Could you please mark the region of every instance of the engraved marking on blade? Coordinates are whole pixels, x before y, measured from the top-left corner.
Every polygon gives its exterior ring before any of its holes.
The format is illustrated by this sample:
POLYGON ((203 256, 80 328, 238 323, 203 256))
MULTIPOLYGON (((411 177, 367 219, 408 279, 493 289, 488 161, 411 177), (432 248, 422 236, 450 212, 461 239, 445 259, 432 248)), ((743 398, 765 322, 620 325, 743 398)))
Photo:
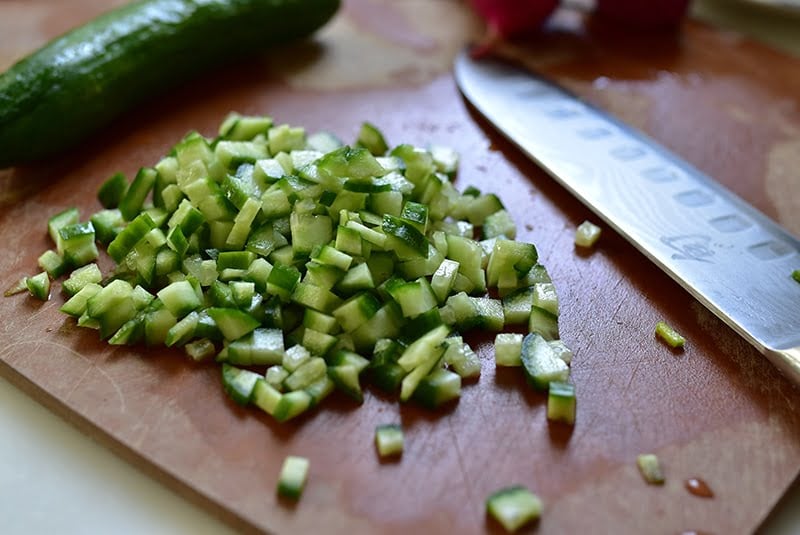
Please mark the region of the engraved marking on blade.
POLYGON ((578 134, 582 137, 589 140, 598 139, 604 138, 609 136, 613 133, 606 128, 598 127, 590 128, 578 131, 578 134))
POLYGON ((724 233, 732 233, 741 231, 751 227, 752 223, 737 214, 731 214, 729 215, 721 216, 710 220, 709 223, 718 231, 724 233))
POLYGON ((749 246, 747 249, 752 255, 761 260, 772 260, 786 256, 794 252, 794 249, 789 245, 779 241, 772 240, 749 246))
POLYGON ((567 119, 575 117, 581 114, 580 112, 574 108, 559 107, 546 111, 547 115, 552 118, 557 119, 567 119))
POLYGON ((610 154, 614 157, 619 160, 626 161, 631 161, 642 158, 646 153, 644 150, 638 147, 626 146, 621 146, 623 147, 618 147, 610 151, 610 154))
POLYGON ((702 262, 713 263, 710 259, 715 254, 710 245, 712 240, 709 236, 700 234, 688 234, 661 238, 661 242, 676 251, 671 257, 676 260, 692 260, 702 262))
POLYGON ((522 88, 515 92, 515 96, 520 98, 524 100, 531 99, 535 99, 543 96, 552 93, 552 90, 545 86, 538 85, 534 85, 526 84, 526 86, 522 88))
POLYGON ((696 207, 708 205, 714 201, 714 197, 705 191, 699 190, 691 190, 676 194, 674 198, 683 205, 689 207, 696 207))
POLYGON ((642 176, 650 181, 658 183, 670 182, 679 178, 679 173, 674 169, 667 167, 653 167, 642 172, 642 176))

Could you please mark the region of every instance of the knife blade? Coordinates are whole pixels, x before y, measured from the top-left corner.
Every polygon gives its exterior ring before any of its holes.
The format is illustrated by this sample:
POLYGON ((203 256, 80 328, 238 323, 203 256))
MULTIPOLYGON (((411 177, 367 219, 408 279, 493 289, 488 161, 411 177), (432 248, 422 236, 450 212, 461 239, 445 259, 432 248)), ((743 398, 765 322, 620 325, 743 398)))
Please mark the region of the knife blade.
POLYGON ((800 242, 785 229, 726 188, 640 132, 619 121, 539 74, 499 59, 485 58, 475 61, 465 49, 457 56, 454 68, 455 80, 466 99, 514 144, 583 203, 759 351, 795 384, 800 385, 800 286, 790 274, 800 267, 800 242))

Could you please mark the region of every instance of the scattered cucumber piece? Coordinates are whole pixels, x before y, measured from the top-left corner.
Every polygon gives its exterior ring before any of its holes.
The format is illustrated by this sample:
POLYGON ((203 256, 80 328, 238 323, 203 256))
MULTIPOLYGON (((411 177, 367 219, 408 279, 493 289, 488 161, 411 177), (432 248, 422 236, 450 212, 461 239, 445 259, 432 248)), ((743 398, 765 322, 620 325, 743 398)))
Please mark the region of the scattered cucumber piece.
POLYGON ((47 272, 42 272, 34 276, 26 278, 25 281, 26 286, 31 295, 38 299, 45 301, 49 299, 50 291, 50 280, 47 272))
POLYGON ((602 229, 598 226, 587 220, 577 226, 574 241, 575 245, 579 247, 593 247, 600 237, 602 229))
POLYGON ((658 458, 655 454, 641 454, 637 456, 637 465, 643 477, 648 484, 661 485, 666 481, 658 458))
POLYGON ((656 335, 659 337, 672 348, 680 348, 684 347, 686 340, 684 337, 664 321, 660 321, 656 324, 655 331, 656 335))
POLYGON ((384 424, 376 427, 375 434, 375 441, 378 454, 382 458, 402 455, 404 445, 404 436, 401 426, 397 424, 384 424))
POLYGON ((10 287, 4 292, 4 296, 7 297, 21 293, 27 291, 28 287, 27 286, 27 277, 23 277, 18 280, 15 284, 10 287))
POLYGON ((549 384, 547 408, 547 419, 553 421, 560 421, 572 425, 575 421, 576 405, 575 388, 572 384, 553 381, 549 384))
POLYGON ((508 533, 514 533, 522 527, 540 517, 543 506, 541 500, 533 493, 524 487, 520 486, 512 486, 497 491, 488 497, 486 504, 487 511, 508 533))
POLYGON ((287 456, 283 463, 278 482, 277 489, 278 496, 295 500, 299 499, 303 491, 307 481, 310 463, 306 458, 295 456, 287 456))

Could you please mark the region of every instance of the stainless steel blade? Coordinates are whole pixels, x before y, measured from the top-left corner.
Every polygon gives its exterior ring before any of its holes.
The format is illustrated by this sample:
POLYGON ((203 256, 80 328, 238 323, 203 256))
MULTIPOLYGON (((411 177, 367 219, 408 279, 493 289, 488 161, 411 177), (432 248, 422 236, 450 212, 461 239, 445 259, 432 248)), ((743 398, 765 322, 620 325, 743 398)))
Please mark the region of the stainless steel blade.
POLYGON ((466 98, 511 141, 625 238, 755 347, 796 384, 800 385, 800 285, 790 277, 793 270, 800 268, 800 242, 779 225, 703 173, 641 133, 625 125, 548 80, 519 67, 495 59, 474 60, 464 50, 455 61, 455 78, 466 98))

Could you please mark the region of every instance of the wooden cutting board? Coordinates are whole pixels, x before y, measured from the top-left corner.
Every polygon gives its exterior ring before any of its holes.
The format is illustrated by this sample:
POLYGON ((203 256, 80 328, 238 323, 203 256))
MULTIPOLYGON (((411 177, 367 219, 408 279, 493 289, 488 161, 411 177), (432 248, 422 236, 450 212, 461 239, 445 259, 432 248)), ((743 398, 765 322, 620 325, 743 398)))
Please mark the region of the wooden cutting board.
MULTIPOLYGON (((571 373, 580 399, 575 429, 547 423, 544 397, 527 388, 518 370, 495 371, 486 339, 475 339, 484 365, 481 379, 464 387, 461 401, 446 410, 431 413, 370 392, 360 407, 337 395, 310 416, 281 426, 256 410, 243 410, 225 398, 215 365, 195 365, 178 351, 111 348, 57 312, 63 300, 56 283, 51 300, 42 304, 24 296, 0 299, 0 371, 14 383, 143 470, 239 528, 284 533, 413 533, 498 531, 484 516, 484 497, 500 487, 519 483, 536 491, 545 502, 541 533, 676 533, 691 529, 720 534, 752 532, 800 470, 800 394, 747 344, 613 232, 607 229, 594 252, 578 253, 571 244, 575 226, 593 215, 497 135, 461 98, 449 72, 454 53, 481 28, 460 2, 352 0, 314 41, 278 50, 265 59, 211 72, 139 107, 66 157, 35 167, 0 171, 0 283, 4 288, 36 270, 36 257, 49 246, 44 223, 49 215, 75 204, 87 215, 99 208, 93 196, 99 184, 118 169, 132 175, 139 166, 152 164, 185 132, 194 128, 209 136, 229 110, 273 115, 277 120, 332 131, 353 140, 362 119, 381 125, 391 142, 452 144, 464 155, 457 184, 498 192, 519 225, 521 238, 535 242, 560 292, 562 338, 576 351, 571 373), (273 493, 280 464, 288 453, 311 459, 310 483, 296 507, 279 502, 273 493), (406 433, 406 452, 398 462, 379 462, 372 441, 375 425, 401 421, 406 433), (634 466, 637 453, 654 451, 661 457, 668 481, 662 488, 645 485, 634 466), (654 324, 663 317, 689 338, 685 351, 673 352, 653 337, 654 324), (714 499, 697 498, 684 489, 684 479, 700 476, 714 489, 714 499)), ((516 54, 665 144, 796 233, 800 232, 800 63, 737 36, 690 23, 677 35, 626 35, 572 12, 562 10, 546 33, 507 53, 516 54)), ((117 2, 22 0, 0 2, 0 67, 117 2)))

